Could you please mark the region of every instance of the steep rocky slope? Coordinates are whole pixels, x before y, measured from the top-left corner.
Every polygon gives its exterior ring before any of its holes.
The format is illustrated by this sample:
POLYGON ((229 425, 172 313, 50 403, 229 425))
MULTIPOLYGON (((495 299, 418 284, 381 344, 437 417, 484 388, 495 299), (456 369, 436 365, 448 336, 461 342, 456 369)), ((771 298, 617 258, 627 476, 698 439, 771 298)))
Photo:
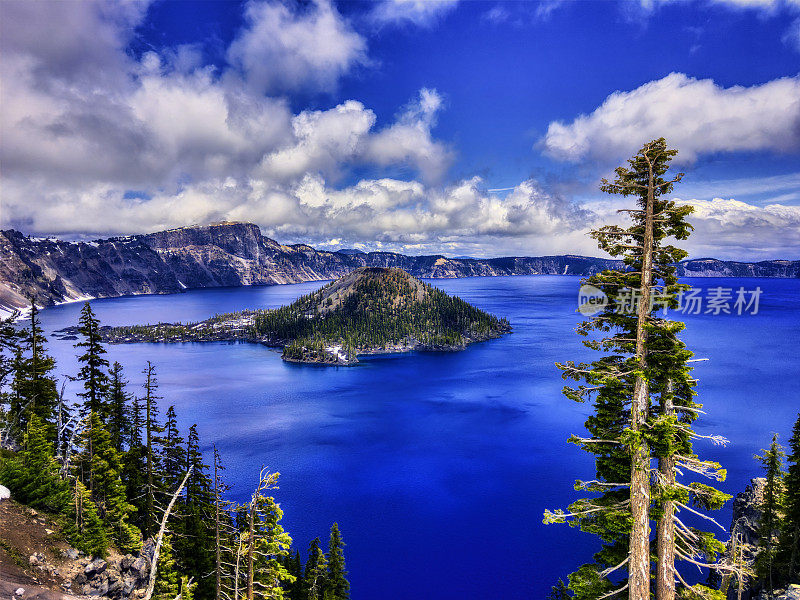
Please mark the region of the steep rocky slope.
MULTIPOLYGON (((417 277, 436 278, 546 274, 588 275, 620 263, 612 260, 577 256, 511 257, 488 259, 454 259, 441 256, 410 256, 387 252, 356 253, 320 251, 306 245, 283 245, 262 235, 257 225, 246 223, 220 223, 207 226, 194 226, 148 234, 77 243, 28 237, 15 230, 0 231, 0 310, 25 307, 32 295, 40 306, 85 298, 142 294, 171 293, 193 288, 289 283, 334 279, 362 266, 400 268, 417 277)), ((769 261, 757 263, 738 263, 706 258, 681 263, 681 274, 701 276, 800 277, 800 261, 769 261)))

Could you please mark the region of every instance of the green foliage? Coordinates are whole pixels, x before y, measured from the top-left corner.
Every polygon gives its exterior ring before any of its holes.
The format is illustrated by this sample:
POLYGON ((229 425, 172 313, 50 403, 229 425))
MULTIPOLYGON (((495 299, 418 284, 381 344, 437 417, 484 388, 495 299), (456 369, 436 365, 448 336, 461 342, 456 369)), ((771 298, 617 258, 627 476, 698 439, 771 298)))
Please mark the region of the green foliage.
POLYGON ((783 517, 777 551, 776 562, 780 570, 780 576, 781 584, 792 582, 800 584, 800 414, 798 414, 788 443, 787 464, 788 465, 784 479, 784 488, 783 517))
POLYGON ((558 583, 552 587, 551 592, 547 595, 547 600, 566 600, 571 597, 568 588, 561 578, 559 578, 558 583))
POLYGON ((12 490, 17 500, 32 507, 52 514, 59 519, 65 536, 73 546, 95 556, 104 556, 108 543, 104 525, 88 492, 80 482, 75 481, 74 494, 69 483, 61 478, 58 465, 52 455, 52 444, 47 438, 47 428, 35 414, 28 419, 25 446, 21 453, 0 460, 0 479, 12 490))
POLYGON ((180 594, 183 583, 181 576, 177 569, 173 551, 171 535, 163 538, 159 553, 157 569, 157 579, 154 587, 153 598, 156 600, 173 600, 180 594))
POLYGON ((253 543, 253 580, 257 584, 254 589, 255 595, 260 598, 274 600, 284 600, 284 588, 294 582, 294 578, 287 569, 284 563, 289 553, 292 540, 279 523, 283 516, 283 512, 273 497, 264 495, 265 490, 274 489, 279 473, 263 474, 258 490, 254 495, 249 509, 252 520, 252 540, 247 533, 246 547, 253 543))
MULTIPOLYGON (((672 519, 673 502, 717 510, 729 497, 707 484, 682 485, 674 480, 677 466, 689 465, 688 471, 700 472, 717 481, 724 480, 724 472, 717 464, 697 458, 690 442, 695 435, 691 428, 701 406, 694 401, 695 380, 691 376, 691 353, 678 337, 685 324, 667 319, 662 309, 678 307, 680 294, 689 287, 678 282, 675 265, 688 253, 667 243, 668 238, 686 240, 692 228, 685 220, 693 209, 668 199, 674 183, 683 177, 665 178, 675 153, 662 138, 646 144, 624 167, 618 167, 614 181, 602 180, 601 191, 636 198, 636 208, 627 212, 631 220, 630 227, 606 226, 591 233, 601 249, 616 257, 621 257, 625 268, 601 272, 582 281, 604 292, 608 301, 601 312, 578 325, 585 346, 603 355, 590 363, 566 362, 558 365, 564 379, 579 383, 563 387, 564 396, 574 401, 585 402, 593 399, 593 412, 585 423, 589 436, 569 439, 595 458, 596 480, 576 483, 576 489, 594 493, 571 504, 568 511, 546 511, 545 522, 564 522, 598 536, 603 543, 592 564, 587 564, 571 575, 569 588, 577 598, 597 598, 625 584, 624 570, 613 570, 627 557, 632 524, 630 483, 635 456, 658 458, 660 476, 651 490, 651 519, 672 519), (633 414, 634 389, 646 389, 644 404, 633 414), (652 266, 645 265, 646 246, 652 248, 652 266), (652 229, 648 229, 648 207, 653 210, 652 229), (649 290, 649 298, 636 297, 641 290, 649 290)), ((695 532, 696 540, 681 540, 685 552, 697 558, 712 556, 720 544, 709 534, 695 532)))
POLYGON ((184 501, 180 509, 180 519, 175 528, 180 534, 180 544, 175 544, 179 548, 181 559, 180 564, 182 573, 193 578, 198 585, 197 593, 204 598, 214 595, 215 578, 210 576, 215 570, 214 535, 214 511, 212 485, 207 473, 209 467, 203 463, 203 458, 199 446, 199 438, 196 425, 191 425, 188 435, 185 452, 184 475, 191 467, 191 473, 187 481, 184 501))
POLYGON ((133 425, 131 421, 131 395, 126 391, 127 382, 124 378, 122 366, 119 362, 114 362, 109 373, 109 384, 107 404, 108 412, 108 428, 114 448, 121 453, 130 437, 133 425))
POLYGON ((324 589, 325 598, 332 600, 348 600, 349 596, 350 584, 346 577, 347 575, 343 551, 344 544, 337 523, 334 523, 331 528, 329 544, 328 561, 328 571, 324 589))
POLYGON ((766 482, 762 501, 759 507, 762 513, 759 525, 759 551, 756 557, 755 570, 764 587, 772 596, 775 588, 775 576, 776 542, 779 532, 782 514, 783 494, 783 458, 785 454, 778 442, 776 433, 769 448, 764 450, 762 455, 755 455, 765 470, 766 482))
POLYGON ((141 534, 137 528, 130 523, 130 515, 136 508, 128 502, 124 484, 121 479, 122 468, 119 454, 113 446, 110 434, 102 423, 98 414, 93 412, 88 417, 79 441, 82 451, 78 471, 84 482, 89 481, 91 496, 98 509, 99 514, 117 547, 124 553, 139 551, 142 543, 141 534))
POLYGON ((84 391, 78 394, 84 399, 83 414, 87 415, 91 412, 97 413, 103 422, 109 417, 109 408, 106 400, 109 390, 109 379, 106 373, 109 363, 104 357, 106 351, 101 342, 99 322, 96 318, 88 301, 83 307, 81 311, 78 329, 83 339, 74 346, 77 348, 81 348, 85 351, 78 358, 81 368, 77 378, 83 382, 84 391))
POLYGON ((316 538, 310 543, 309 552, 304 571, 304 592, 307 600, 324 600, 323 593, 326 587, 327 573, 327 559, 321 548, 320 542, 320 538, 316 538))
POLYGON ((28 328, 23 331, 21 343, 16 349, 13 364, 14 373, 10 403, 10 408, 16 431, 20 433, 27 431, 27 423, 32 415, 36 415, 45 426, 48 440, 55 440, 56 432, 53 420, 58 398, 56 382, 51 373, 55 367, 55 360, 47 354, 45 346, 47 340, 44 336, 38 316, 38 309, 32 301, 28 328))

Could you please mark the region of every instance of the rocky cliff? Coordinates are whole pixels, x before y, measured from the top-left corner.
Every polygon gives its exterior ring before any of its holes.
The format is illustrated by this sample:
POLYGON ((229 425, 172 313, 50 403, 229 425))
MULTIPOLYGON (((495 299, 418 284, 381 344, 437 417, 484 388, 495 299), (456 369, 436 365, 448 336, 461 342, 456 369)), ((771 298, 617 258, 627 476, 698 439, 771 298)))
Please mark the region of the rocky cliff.
MULTIPOLYGON (((207 226, 188 227, 148 234, 113 238, 81 243, 29 237, 15 230, 0 231, 0 309, 23 308, 32 295, 40 305, 90 298, 143 294, 173 293, 192 288, 290 283, 334 279, 363 266, 400 268, 417 277, 436 278, 546 274, 590 275, 606 268, 619 266, 619 261, 578 256, 512 257, 489 259, 457 259, 440 256, 410 256, 387 252, 356 253, 320 251, 306 245, 283 245, 262 235, 257 225, 246 223, 220 223, 207 226)), ((707 259, 686 261, 679 266, 682 275, 698 276, 800 277, 800 261, 769 261, 758 263, 738 263, 707 259)))

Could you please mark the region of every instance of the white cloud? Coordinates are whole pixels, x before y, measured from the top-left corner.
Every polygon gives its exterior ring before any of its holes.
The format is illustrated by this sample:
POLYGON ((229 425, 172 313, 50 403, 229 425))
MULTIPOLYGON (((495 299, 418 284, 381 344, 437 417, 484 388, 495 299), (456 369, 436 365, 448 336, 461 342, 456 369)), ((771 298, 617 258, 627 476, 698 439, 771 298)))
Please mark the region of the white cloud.
POLYGON ((691 200, 684 202, 693 206, 695 210, 689 218, 695 229, 686 245, 691 249, 693 257, 711 256, 735 259, 745 257, 752 259, 800 259, 800 207, 775 204, 759 207, 733 199, 714 198, 710 200, 691 200))
POLYGON ((574 161, 589 157, 605 161, 614 161, 631 154, 648 140, 664 136, 672 147, 679 149, 678 161, 687 162, 694 161, 700 153, 735 151, 790 151, 800 147, 800 76, 780 78, 757 86, 722 88, 709 79, 699 80, 680 73, 673 73, 661 79, 647 83, 630 92, 615 92, 590 114, 581 115, 570 123, 551 122, 542 143, 544 149, 555 158, 574 161))
POLYGON ((370 14, 370 19, 379 24, 399 24, 408 23, 420 26, 430 26, 444 15, 454 9, 460 0, 383 0, 377 4, 370 14))
POLYGON ((411 164, 429 181, 439 180, 449 165, 451 157, 449 150, 441 143, 432 138, 431 131, 443 101, 435 90, 422 89, 418 98, 402 111, 396 122, 377 132, 371 132, 376 120, 375 113, 359 102, 351 100, 325 111, 303 111, 292 120, 294 137, 290 143, 264 157, 258 174, 284 181, 297 178, 309 172, 336 176, 345 164, 359 162, 372 163, 381 166, 411 164))
POLYGON ((417 101, 411 103, 399 117, 396 123, 372 136, 367 142, 365 153, 366 158, 380 165, 386 165, 405 162, 413 164, 428 181, 437 181, 443 176, 451 161, 451 153, 446 147, 432 138, 431 130, 435 123, 437 114, 441 109, 443 102, 436 90, 422 89, 417 101))
POLYGON ((249 2, 245 10, 246 27, 228 49, 228 60, 239 70, 246 81, 261 92, 283 92, 301 89, 328 90, 335 88, 340 78, 356 65, 367 63, 366 42, 338 12, 329 0, 316 0, 306 7, 292 10, 286 5, 275 1, 249 2))

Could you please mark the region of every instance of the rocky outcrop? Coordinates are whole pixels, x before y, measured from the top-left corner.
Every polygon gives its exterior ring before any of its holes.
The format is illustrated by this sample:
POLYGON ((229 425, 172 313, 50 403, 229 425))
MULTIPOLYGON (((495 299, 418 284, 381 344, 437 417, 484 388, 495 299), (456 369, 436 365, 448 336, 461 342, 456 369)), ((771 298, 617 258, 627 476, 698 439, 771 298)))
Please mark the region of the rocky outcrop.
MULTIPOLYGON (((754 478, 742 493, 737 494, 734 500, 730 535, 724 559, 729 564, 745 564, 752 568, 758 551, 759 533, 762 511, 758 508, 762 504, 766 482, 766 478, 754 478)), ((787 600, 800 600, 800 585, 790 585, 784 590, 776 590, 774 596, 760 588, 759 584, 751 579, 744 584, 740 593, 737 582, 731 581, 726 587, 726 600, 787 600)))
MULTIPOLYGON (((571 255, 536 257, 509 257, 489 259, 449 258, 442 256, 410 256, 388 252, 325 252, 303 244, 283 245, 263 235, 254 223, 225 223, 194 226, 141 235, 111 238, 89 242, 73 242, 28 237, 15 230, 0 231, 0 309, 25 308, 31 296, 44 306, 66 301, 127 295, 176 293, 184 289, 213 287, 276 284, 335 279, 360 267, 397 267, 416 277, 439 278, 549 274, 591 275, 607 268, 621 266, 620 261, 571 255)), ((678 274, 690 276, 800 277, 800 261, 769 261, 758 263, 738 263, 706 258, 681 262, 678 274)))
POLYGON ((86 600, 93 598, 112 600, 135 600, 143 595, 148 579, 154 548, 153 540, 148 540, 137 554, 121 555, 111 547, 107 556, 103 558, 89 556, 69 546, 60 533, 59 524, 49 516, 10 500, 0 501, 0 598, 12 598, 16 600, 57 600, 79 598, 86 600))
MULTIPOLYGON (((759 536, 758 532, 762 513, 759 507, 762 503, 766 479, 762 478, 754 478, 747 487, 734 498, 732 510, 732 519, 730 529, 730 538, 728 542, 724 559, 727 563, 739 565, 745 564, 752 568, 758 548, 759 536)), ((744 583, 740 594, 738 581, 731 581, 723 585, 727 590, 727 600, 750 600, 756 596, 751 584, 744 583)))

